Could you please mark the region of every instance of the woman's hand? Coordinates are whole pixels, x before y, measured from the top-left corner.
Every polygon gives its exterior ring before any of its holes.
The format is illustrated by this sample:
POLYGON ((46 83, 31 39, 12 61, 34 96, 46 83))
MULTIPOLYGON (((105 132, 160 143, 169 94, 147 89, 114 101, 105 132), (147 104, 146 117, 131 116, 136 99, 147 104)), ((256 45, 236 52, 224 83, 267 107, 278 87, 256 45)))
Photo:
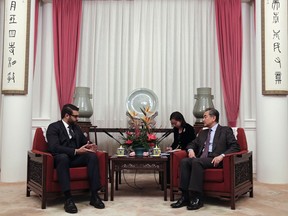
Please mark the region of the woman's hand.
POLYGON ((171 151, 172 149, 172 147, 168 147, 167 146, 166 151, 171 151))

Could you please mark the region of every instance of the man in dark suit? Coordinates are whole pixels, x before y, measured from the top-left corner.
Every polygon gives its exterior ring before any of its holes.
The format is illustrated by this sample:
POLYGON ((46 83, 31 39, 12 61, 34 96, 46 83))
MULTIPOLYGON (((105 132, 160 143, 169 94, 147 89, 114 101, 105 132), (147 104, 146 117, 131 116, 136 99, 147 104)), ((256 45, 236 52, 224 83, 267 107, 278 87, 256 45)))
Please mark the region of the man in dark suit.
POLYGON ((79 113, 79 108, 70 103, 63 106, 61 113, 62 120, 50 124, 47 130, 47 137, 49 150, 52 154, 54 158, 54 162, 62 192, 65 194, 65 201, 64 208, 67 213, 77 213, 77 208, 72 198, 70 190, 70 177, 69 168, 72 167, 87 166, 91 193, 90 205, 94 206, 95 208, 102 209, 106 207, 98 195, 98 191, 101 187, 98 163, 98 159, 95 153, 97 151, 97 147, 95 144, 89 143, 80 128, 76 123, 78 121, 79 113))
POLYGON ((222 161, 226 154, 240 151, 240 148, 230 127, 226 127, 218 125, 219 117, 219 112, 213 108, 209 108, 204 111, 203 120, 204 126, 209 128, 200 132, 196 139, 187 145, 188 157, 183 159, 181 162, 180 190, 182 191, 182 197, 175 203, 171 204, 171 208, 179 208, 187 205, 187 210, 195 210, 201 208, 203 205, 203 180, 204 170, 208 168, 216 168, 222 165, 222 161))

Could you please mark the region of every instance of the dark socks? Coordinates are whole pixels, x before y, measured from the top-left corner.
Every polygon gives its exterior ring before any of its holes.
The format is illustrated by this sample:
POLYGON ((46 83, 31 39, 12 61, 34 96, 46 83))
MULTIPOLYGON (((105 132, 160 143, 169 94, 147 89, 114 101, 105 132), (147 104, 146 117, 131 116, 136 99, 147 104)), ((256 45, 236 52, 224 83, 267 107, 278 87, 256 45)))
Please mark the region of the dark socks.
POLYGON ((91 200, 95 200, 98 195, 97 191, 91 191, 91 200))
POLYGON ((70 190, 68 191, 66 191, 64 192, 65 200, 67 200, 71 198, 72 198, 70 190))
POLYGON ((189 201, 189 195, 188 191, 183 190, 182 192, 182 196, 183 196, 185 200, 189 201))

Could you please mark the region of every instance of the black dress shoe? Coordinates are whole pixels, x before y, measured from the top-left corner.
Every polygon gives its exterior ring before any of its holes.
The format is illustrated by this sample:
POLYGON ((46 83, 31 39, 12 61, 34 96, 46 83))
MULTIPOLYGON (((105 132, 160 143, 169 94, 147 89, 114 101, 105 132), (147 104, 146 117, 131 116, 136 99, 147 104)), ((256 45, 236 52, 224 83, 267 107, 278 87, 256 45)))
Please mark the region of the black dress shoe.
POLYGON ((96 208, 100 209, 104 209, 105 207, 105 205, 102 201, 98 195, 95 195, 95 196, 91 198, 90 205, 94 206, 96 208))
POLYGON ((78 210, 74 202, 71 198, 70 198, 66 200, 64 206, 65 212, 70 213, 77 213, 78 211, 78 210))
POLYGON ((192 201, 191 200, 187 206, 187 210, 196 210, 202 207, 203 207, 203 202, 202 200, 198 198, 194 198, 192 201))
POLYGON ((185 206, 189 205, 188 204, 188 200, 184 198, 186 197, 182 196, 176 203, 172 203, 170 206, 173 208, 179 208, 185 206))

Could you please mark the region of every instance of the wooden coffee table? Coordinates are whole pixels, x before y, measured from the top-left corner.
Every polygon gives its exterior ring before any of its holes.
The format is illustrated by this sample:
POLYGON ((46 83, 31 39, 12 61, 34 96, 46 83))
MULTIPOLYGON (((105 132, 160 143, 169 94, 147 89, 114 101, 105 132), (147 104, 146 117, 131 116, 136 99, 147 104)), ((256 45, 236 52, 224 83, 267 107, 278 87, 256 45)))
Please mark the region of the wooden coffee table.
MULTIPOLYGON (((163 188, 164 192, 164 201, 167 201, 167 181, 166 166, 167 160, 168 160, 166 156, 154 157, 128 157, 130 156, 119 157, 115 155, 110 158, 110 159, 112 163, 111 176, 111 189, 110 200, 113 201, 114 199, 114 177, 115 172, 121 173, 121 170, 150 170, 157 171, 163 174, 162 181, 163 188)), ((118 179, 116 182, 116 189, 118 189, 118 179)))

